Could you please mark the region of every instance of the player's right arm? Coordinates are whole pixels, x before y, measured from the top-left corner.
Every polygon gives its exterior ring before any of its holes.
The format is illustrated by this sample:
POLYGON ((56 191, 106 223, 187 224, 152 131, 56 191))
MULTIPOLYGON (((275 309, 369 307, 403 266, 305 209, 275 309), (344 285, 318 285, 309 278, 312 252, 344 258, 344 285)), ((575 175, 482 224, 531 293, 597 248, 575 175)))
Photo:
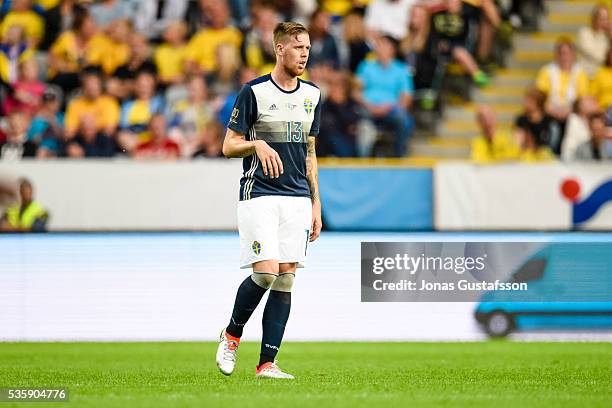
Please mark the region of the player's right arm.
POLYGON ((228 128, 223 145, 223 153, 225 157, 232 158, 240 158, 248 156, 255 153, 261 162, 263 174, 267 176, 270 175, 271 178, 278 178, 284 171, 280 157, 277 152, 268 145, 265 141, 261 140, 247 141, 243 135, 230 128, 228 128))
POLYGON ((245 136, 256 122, 258 117, 257 101, 250 85, 246 83, 240 91, 235 102, 228 125, 226 136, 224 140, 222 151, 225 157, 232 158, 241 158, 256 154, 262 166, 262 170, 265 176, 270 176, 270 178, 278 178, 283 172, 283 166, 280 158, 277 152, 273 149, 263 140, 247 140, 245 136))

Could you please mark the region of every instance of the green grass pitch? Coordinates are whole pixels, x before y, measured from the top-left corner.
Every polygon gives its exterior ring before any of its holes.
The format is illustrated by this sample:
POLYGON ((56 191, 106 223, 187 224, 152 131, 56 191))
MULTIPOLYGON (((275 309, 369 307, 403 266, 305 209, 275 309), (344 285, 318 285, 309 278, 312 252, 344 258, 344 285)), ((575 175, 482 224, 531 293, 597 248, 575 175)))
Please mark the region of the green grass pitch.
POLYGON ((499 341, 470 343, 303 343, 287 342, 279 355, 279 366, 297 377, 295 381, 261 380, 254 379, 254 369, 260 347, 255 343, 241 343, 237 369, 232 377, 225 377, 217 371, 214 361, 215 343, 0 343, 0 387, 67 387, 70 394, 69 403, 0 403, 0 408, 11 406, 18 407, 221 407, 247 408, 252 407, 379 407, 612 407, 612 343, 518 343, 499 341))

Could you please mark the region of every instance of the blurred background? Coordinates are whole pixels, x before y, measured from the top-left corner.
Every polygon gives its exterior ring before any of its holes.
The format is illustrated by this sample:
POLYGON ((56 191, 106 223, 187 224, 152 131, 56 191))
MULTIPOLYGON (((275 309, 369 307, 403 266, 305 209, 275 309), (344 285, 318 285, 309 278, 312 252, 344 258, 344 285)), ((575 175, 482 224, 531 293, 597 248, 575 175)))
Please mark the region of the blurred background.
MULTIPOLYGON (((319 85, 322 95, 322 122, 317 144, 325 232, 309 249, 310 265, 298 279, 294 312, 302 316, 288 327, 288 339, 469 340, 485 338, 471 303, 360 304, 360 241, 430 241, 609 242, 612 228, 612 64, 610 13, 612 2, 583 0, 200 0, 110 0, 106 1, 4 0, 0 4, 0 229, 0 290, 0 340, 213 340, 225 322, 237 284, 244 278, 239 271, 236 214, 241 161, 222 159, 221 148, 229 116, 241 84, 269 72, 274 64, 273 29, 279 21, 296 20, 309 27, 312 47, 305 78, 319 85), (407 323, 394 334, 384 329, 400 313, 407 323)), ((577 333, 608 339, 605 322, 577 333)), ((256 339, 260 328, 252 326, 245 336, 256 339)))

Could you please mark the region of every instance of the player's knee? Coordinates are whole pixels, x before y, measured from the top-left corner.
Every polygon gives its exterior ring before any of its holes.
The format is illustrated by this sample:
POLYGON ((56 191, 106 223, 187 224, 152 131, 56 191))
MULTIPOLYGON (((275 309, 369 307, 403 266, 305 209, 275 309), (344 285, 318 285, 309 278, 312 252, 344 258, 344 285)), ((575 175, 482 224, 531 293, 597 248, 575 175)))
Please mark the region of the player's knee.
POLYGON ((263 288, 268 289, 272 287, 277 277, 276 275, 271 273, 257 272, 253 272, 252 276, 252 280, 259 286, 263 288))
POLYGON ((271 289, 276 291, 285 292, 291 292, 294 283, 295 275, 294 273, 283 273, 278 276, 272 285, 271 289))

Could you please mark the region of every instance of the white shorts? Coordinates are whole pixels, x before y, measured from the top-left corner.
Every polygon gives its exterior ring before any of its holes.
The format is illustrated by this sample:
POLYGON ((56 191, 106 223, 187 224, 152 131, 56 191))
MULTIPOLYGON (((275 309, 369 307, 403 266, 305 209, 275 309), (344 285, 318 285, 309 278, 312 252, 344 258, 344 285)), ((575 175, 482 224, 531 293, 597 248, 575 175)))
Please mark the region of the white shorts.
POLYGON ((305 267, 306 255, 312 220, 312 207, 310 198, 304 197, 280 196, 263 196, 248 200, 240 201, 238 205, 238 222, 241 251, 241 269, 249 268, 253 263, 266 260, 277 260, 281 263, 297 263, 297 267, 301 268, 305 267))

